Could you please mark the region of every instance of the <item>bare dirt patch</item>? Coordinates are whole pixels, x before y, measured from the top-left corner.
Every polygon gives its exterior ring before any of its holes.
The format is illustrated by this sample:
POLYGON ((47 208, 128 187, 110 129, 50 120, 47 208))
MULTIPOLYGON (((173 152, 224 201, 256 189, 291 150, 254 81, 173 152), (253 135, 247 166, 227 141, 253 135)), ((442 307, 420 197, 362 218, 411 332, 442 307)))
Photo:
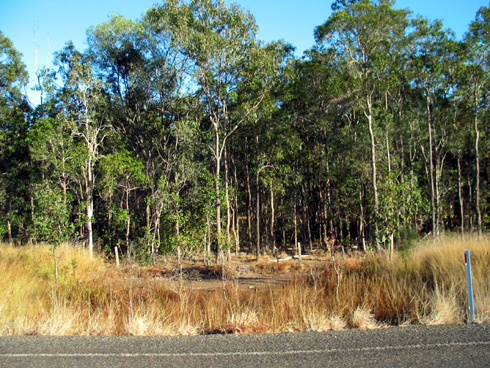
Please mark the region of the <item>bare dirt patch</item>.
POLYGON ((313 268, 330 262, 329 257, 311 257, 305 256, 300 265, 298 259, 289 257, 278 261, 272 258, 264 259, 258 262, 245 257, 236 258, 224 265, 211 264, 200 260, 186 261, 182 263, 182 272, 174 260, 167 260, 153 267, 144 267, 132 268, 130 274, 140 282, 150 281, 175 282, 190 290, 216 290, 230 283, 242 290, 269 287, 280 287, 291 281, 296 277, 308 272, 313 268))

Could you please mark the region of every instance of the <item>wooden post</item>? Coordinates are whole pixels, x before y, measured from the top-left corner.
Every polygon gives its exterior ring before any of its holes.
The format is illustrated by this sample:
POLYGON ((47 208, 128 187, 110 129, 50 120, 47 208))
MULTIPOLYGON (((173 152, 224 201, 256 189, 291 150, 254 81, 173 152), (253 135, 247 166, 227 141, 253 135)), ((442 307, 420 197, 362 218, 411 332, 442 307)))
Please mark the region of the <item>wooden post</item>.
POLYGON ((118 248, 119 247, 115 246, 115 252, 116 264, 118 268, 120 264, 119 258, 118 249, 118 248))
POLYGON ((181 253, 181 249, 180 244, 177 248, 178 264, 180 277, 182 278, 182 271, 183 273, 182 264, 181 253))
POLYGON ((302 264, 302 258, 301 243, 299 242, 297 243, 298 253, 298 260, 300 267, 302 264))

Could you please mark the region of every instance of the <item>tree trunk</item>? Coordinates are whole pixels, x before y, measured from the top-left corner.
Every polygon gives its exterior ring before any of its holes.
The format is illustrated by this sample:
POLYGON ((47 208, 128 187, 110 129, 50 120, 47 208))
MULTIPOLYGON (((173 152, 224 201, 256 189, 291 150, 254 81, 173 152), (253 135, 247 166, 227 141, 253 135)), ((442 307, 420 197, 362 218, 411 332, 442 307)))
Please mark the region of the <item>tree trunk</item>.
POLYGON ((389 257, 391 263, 393 261, 394 249, 394 233, 391 233, 389 239, 389 257))
POLYGON ((468 202, 467 204, 468 208, 467 213, 469 214, 468 218, 469 222, 470 232, 473 233, 474 231, 474 219, 472 213, 473 207, 472 209, 473 197, 473 188, 469 171, 468 171, 467 175, 468 191, 468 202))
POLYGON ((13 243, 12 231, 10 219, 8 219, 7 222, 8 238, 9 245, 12 245, 13 243))
POLYGON ((158 210, 157 213, 155 223, 155 227, 153 243, 153 249, 152 256, 153 264, 157 264, 157 259, 161 242, 160 235, 160 221, 162 210, 158 210))
POLYGON ((113 241, 112 239, 114 234, 111 227, 112 227, 112 209, 111 211, 112 203, 112 195, 110 192, 108 195, 107 205, 108 209, 107 225, 108 229, 108 245, 111 250, 113 241))
POLYGON ((388 172, 391 173, 391 156, 390 151, 389 134, 389 130, 387 126, 386 129, 386 142, 387 158, 388 168, 388 172))
POLYGON ((219 263, 223 259, 221 239, 221 210, 220 187, 220 167, 221 163, 220 144, 220 139, 219 134, 218 127, 217 123, 213 123, 215 131, 215 180, 216 202, 216 233, 217 249, 216 262, 219 263))
POLYGON ((332 189, 330 185, 330 183, 327 189, 328 205, 329 212, 328 217, 329 221, 329 230, 331 235, 335 238, 337 237, 336 229, 334 223, 334 217, 332 207, 333 209, 332 189))
POLYGON ((260 245, 260 182, 259 177, 260 173, 258 168, 257 167, 256 178, 256 259, 259 260, 260 256, 260 250, 261 252, 260 245))
POLYGON ((379 205, 378 201, 377 178, 376 153, 376 145, 373 127, 373 122, 372 109, 373 105, 371 93, 367 98, 367 106, 368 108, 365 114, 368 120, 368 125, 371 143, 371 155, 372 177, 373 194, 374 208, 373 220, 374 224, 374 240, 377 251, 381 250, 380 249, 378 235, 378 211, 379 205))
POLYGON ((63 203, 65 206, 66 208, 67 202, 67 182, 65 176, 64 178, 65 174, 63 171, 63 180, 61 184, 62 189, 63 193, 63 203))
POLYGON ((359 191, 360 214, 359 225, 359 234, 362 240, 362 247, 364 252, 366 252, 367 251, 365 238, 364 229, 364 210, 363 201, 362 186, 361 184, 359 191))
POLYGON ((321 208, 320 207, 321 215, 320 238, 322 243, 326 244, 327 243, 327 239, 326 218, 326 212, 325 197, 324 190, 323 192, 321 185, 319 189, 320 200, 320 204, 321 208))
POLYGON ((231 211, 230 213, 231 208, 229 196, 229 173, 228 164, 227 149, 225 145, 224 150, 224 156, 225 178, 225 189, 226 209, 227 219, 226 224, 227 246, 228 250, 231 245, 231 211))
POLYGON ((429 153, 428 151, 429 159, 429 177, 431 189, 431 200, 432 222, 432 228, 433 236, 437 236, 438 234, 437 206, 436 205, 436 195, 434 167, 433 137, 432 134, 432 118, 430 106, 430 100, 429 91, 427 90, 426 104, 427 116, 428 129, 429 139, 429 153))
POLYGON ((176 216, 177 220, 175 225, 177 244, 177 254, 178 262, 179 274, 181 278, 182 276, 182 270, 183 272, 182 265, 182 257, 180 241, 180 232, 179 215, 179 211, 177 211, 176 216))
POLYGON ((270 190, 271 198, 270 196, 271 206, 271 216, 270 231, 270 235, 274 254, 275 253, 277 252, 276 243, 275 231, 274 227, 275 219, 275 213, 274 196, 274 192, 273 183, 271 179, 270 184, 270 190))
MULTIPOLYGON (((86 218, 87 240, 87 244, 89 251, 90 257, 93 258, 93 232, 92 223, 94 206, 93 193, 93 187, 94 183, 93 176, 92 160, 90 158, 87 163, 87 175, 85 193, 86 191, 86 202, 87 200, 86 208, 86 212, 87 220, 86 218)), ((93 153, 89 150, 89 156, 93 153)))
POLYGON ((205 244, 205 251, 207 256, 209 256, 211 253, 210 236, 211 238, 211 225, 209 215, 207 212, 206 217, 206 225, 205 244))
POLYGON ((293 249, 296 249, 298 242, 297 222, 297 218, 296 197, 295 195, 295 200, 293 205, 294 209, 294 242, 293 249))
POLYGON ((147 202, 146 211, 146 237, 146 243, 147 251, 149 251, 153 252, 153 248, 151 244, 150 245, 151 226, 151 215, 150 217, 151 211, 150 206, 147 202))
POLYGON ((476 174, 475 172, 476 180, 476 193, 475 193, 477 219, 478 233, 480 237, 482 234, 482 216, 480 202, 480 162, 479 143, 480 133, 479 129, 478 110, 477 108, 478 104, 478 99, 477 90, 475 90, 475 114, 474 118, 475 140, 475 146, 476 174))
POLYGON ((234 201, 235 210, 234 213, 234 220, 235 228, 234 232, 235 240, 235 252, 237 257, 240 250, 240 226, 238 208, 239 210, 238 203, 238 183, 237 176, 236 167, 234 164, 234 169, 235 185, 237 186, 237 190, 235 190, 234 201))
POLYGON ((249 252, 252 253, 252 225, 251 221, 252 213, 252 197, 250 179, 249 157, 248 148, 248 139, 246 136, 245 141, 245 152, 246 170, 246 174, 247 192, 248 196, 247 197, 247 233, 249 248, 249 252))
POLYGON ((458 193, 460 209, 460 213, 461 221, 460 225, 461 233, 464 240, 465 225, 464 210, 464 203, 462 187, 461 168, 461 156, 462 155, 458 154, 457 164, 458 168, 458 193))
POLYGON ((127 217, 126 224, 126 231, 125 238, 127 250, 127 253, 131 256, 133 250, 132 249, 129 242, 130 229, 131 219, 129 209, 129 190, 126 190, 126 208, 128 219, 127 217))

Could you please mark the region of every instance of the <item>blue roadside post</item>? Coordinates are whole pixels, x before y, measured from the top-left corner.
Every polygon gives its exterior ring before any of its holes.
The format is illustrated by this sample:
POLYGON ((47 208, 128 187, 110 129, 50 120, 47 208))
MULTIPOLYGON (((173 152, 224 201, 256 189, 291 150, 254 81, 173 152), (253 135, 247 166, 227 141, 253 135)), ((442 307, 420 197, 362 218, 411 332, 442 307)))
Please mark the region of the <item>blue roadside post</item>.
POLYGON ((473 287, 472 282, 471 263, 470 250, 465 250, 464 257, 466 269, 467 284, 468 294, 469 316, 469 320, 472 324, 473 323, 475 318, 474 312, 474 308, 473 287))

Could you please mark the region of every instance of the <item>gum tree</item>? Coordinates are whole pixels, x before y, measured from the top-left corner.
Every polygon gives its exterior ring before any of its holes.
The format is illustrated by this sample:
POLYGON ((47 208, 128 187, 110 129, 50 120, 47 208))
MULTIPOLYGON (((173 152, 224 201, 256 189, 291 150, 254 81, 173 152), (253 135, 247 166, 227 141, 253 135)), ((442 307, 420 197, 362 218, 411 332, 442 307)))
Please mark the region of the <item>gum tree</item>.
POLYGON ((490 55, 490 7, 481 7, 478 12, 475 21, 470 24, 470 30, 466 36, 465 40, 468 51, 468 93, 471 97, 469 104, 473 111, 474 148, 475 154, 475 179, 476 183, 475 204, 477 214, 478 234, 482 234, 481 186, 481 154, 480 150, 481 138, 481 126, 482 118, 488 111, 488 92, 490 87, 489 78, 490 69, 488 59, 490 55))
POLYGON ((155 9, 154 13, 170 24, 173 34, 179 37, 184 49, 184 53, 193 63, 189 88, 195 91, 205 114, 203 124, 206 128, 205 135, 208 140, 207 146, 213 158, 215 195, 217 251, 217 260, 221 259, 225 241, 222 232, 222 186, 227 183, 222 170, 224 153, 230 137, 247 121, 247 117, 255 111, 261 103, 268 88, 261 91, 250 91, 246 98, 240 98, 242 116, 232 116, 232 110, 239 100, 240 88, 256 79, 261 70, 259 61, 268 59, 268 54, 262 51, 256 40, 257 27, 252 16, 236 5, 227 5, 223 0, 195 0, 189 2, 169 1, 164 5, 155 9), (250 65, 255 65, 254 69, 250 71, 250 65))
POLYGON ((101 154, 101 146, 104 140, 110 132, 111 128, 105 97, 101 80, 96 77, 85 55, 77 51, 70 42, 64 49, 57 54, 57 62, 60 67, 60 72, 64 83, 62 88, 63 100, 66 113, 64 117, 71 129, 73 136, 79 140, 83 148, 80 154, 82 161, 80 171, 85 211, 85 225, 87 233, 87 244, 91 256, 93 256, 94 245, 93 240, 94 202, 94 194, 96 179, 95 166, 101 154))
POLYGON ((7 235, 10 243, 16 233, 20 234, 22 228, 26 230, 29 207, 32 213, 32 206, 23 202, 33 197, 29 194, 30 160, 27 142, 28 120, 31 109, 24 94, 28 79, 28 74, 25 66, 21 59, 21 55, 14 47, 10 40, 0 31, 0 199, 0 204, 3 218, 0 224, 1 236, 7 235))
POLYGON ((383 97, 386 88, 385 80, 389 74, 389 60, 391 47, 405 37, 405 33, 408 26, 408 11, 393 9, 393 0, 361 0, 359 1, 341 1, 335 3, 334 13, 325 23, 316 28, 315 35, 318 45, 322 46, 327 50, 332 50, 339 54, 344 72, 348 77, 348 90, 352 91, 351 97, 355 102, 355 106, 364 116, 367 123, 371 148, 370 156, 371 160, 371 180, 373 199, 374 242, 379 250, 378 227, 378 209, 379 209, 377 148, 376 128, 377 110, 382 105, 383 97))

